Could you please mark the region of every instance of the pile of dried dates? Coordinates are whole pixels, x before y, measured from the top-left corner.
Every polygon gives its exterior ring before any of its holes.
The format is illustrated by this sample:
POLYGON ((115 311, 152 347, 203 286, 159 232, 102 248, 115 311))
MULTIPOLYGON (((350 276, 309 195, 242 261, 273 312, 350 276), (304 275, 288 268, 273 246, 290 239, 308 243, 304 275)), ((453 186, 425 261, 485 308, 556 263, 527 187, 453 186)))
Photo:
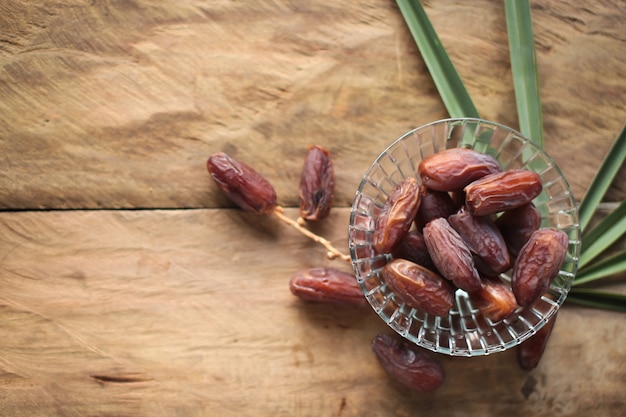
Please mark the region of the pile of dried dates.
MULTIPOLYGON (((537 173, 525 170, 504 171, 493 157, 468 149, 456 148, 439 152, 422 160, 418 169, 418 178, 409 177, 397 185, 386 201, 378 218, 374 238, 376 252, 392 254, 393 260, 383 268, 382 276, 394 293, 408 305, 431 315, 446 316, 453 306, 455 290, 461 289, 467 292, 475 306, 491 321, 502 320, 518 308, 531 305, 542 296, 559 270, 567 251, 568 237, 564 232, 540 227, 540 215, 531 202, 543 189, 537 173), (498 275, 513 268, 511 285, 499 280, 498 275)), ((274 187, 250 166, 219 151, 208 159, 207 168, 218 187, 235 203, 244 210, 261 215, 282 215, 274 187)), ((444 380, 444 369, 438 361, 407 341, 382 334, 375 337, 372 343, 373 351, 386 372, 398 382, 416 391, 430 392, 440 387, 444 380)), ((335 177, 329 151, 318 145, 311 145, 307 151, 299 185, 300 219, 292 223, 309 237, 313 235, 305 226, 307 221, 317 221, 328 217, 333 201, 335 177)), ((289 282, 290 292, 304 300, 362 307, 368 305, 354 275, 335 268, 321 267, 295 272, 289 282)), ((539 363, 556 318, 518 347, 519 366, 531 370, 539 363)))
POLYGON ((455 290, 460 289, 466 291, 473 302, 482 312, 484 316, 495 322, 504 319, 518 308, 531 306, 546 292, 551 282, 557 275, 566 254, 569 240, 567 234, 559 230, 540 228, 541 216, 531 201, 542 192, 541 178, 536 172, 521 169, 502 171, 496 159, 489 155, 465 148, 454 148, 441 151, 424 158, 418 166, 419 180, 409 176, 396 186, 387 199, 378 217, 373 239, 374 248, 379 253, 391 253, 394 259, 382 269, 383 278, 394 294, 409 306, 432 315, 446 316, 453 306, 455 290), (512 268, 511 285, 499 279, 499 275, 512 268))

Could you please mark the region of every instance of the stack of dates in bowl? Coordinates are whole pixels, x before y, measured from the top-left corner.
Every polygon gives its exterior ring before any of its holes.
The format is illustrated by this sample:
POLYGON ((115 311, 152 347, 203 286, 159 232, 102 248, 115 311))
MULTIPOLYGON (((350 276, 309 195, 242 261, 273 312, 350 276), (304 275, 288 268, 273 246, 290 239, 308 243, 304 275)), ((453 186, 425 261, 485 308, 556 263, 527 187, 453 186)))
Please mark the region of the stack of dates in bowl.
POLYGON ((404 338, 429 350, 453 356, 477 356, 505 350, 518 345, 541 329, 556 313, 565 300, 575 275, 580 251, 580 232, 576 203, 566 179, 554 162, 544 151, 518 132, 505 126, 484 120, 463 118, 437 121, 412 130, 395 141, 377 157, 365 174, 357 191, 351 211, 349 230, 349 248, 356 277, 369 304, 386 323, 404 338))

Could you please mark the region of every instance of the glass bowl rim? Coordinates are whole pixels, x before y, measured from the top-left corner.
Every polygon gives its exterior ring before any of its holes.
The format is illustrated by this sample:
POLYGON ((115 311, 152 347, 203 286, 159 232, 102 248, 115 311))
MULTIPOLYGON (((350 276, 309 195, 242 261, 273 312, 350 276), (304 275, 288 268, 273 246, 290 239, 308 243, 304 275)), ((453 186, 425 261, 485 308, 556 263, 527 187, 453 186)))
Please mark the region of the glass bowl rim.
MULTIPOLYGON (((551 310, 532 328, 532 332, 522 339, 518 338, 507 344, 501 349, 485 350, 475 354, 464 352, 448 352, 444 350, 430 348, 410 339, 404 334, 392 326, 390 322, 382 316, 380 311, 376 311, 376 309, 368 297, 368 303, 379 317, 390 327, 410 342, 426 348, 434 352, 446 354, 450 356, 479 356, 506 350, 519 344, 538 331, 556 314, 565 301, 570 289, 578 267, 578 259, 580 255, 580 239, 581 233, 578 215, 578 205, 571 191, 571 187, 564 174, 551 156, 538 144, 519 131, 504 124, 481 118, 471 117, 452 117, 432 121, 412 129, 402 134, 385 147, 373 161, 363 175, 356 192, 351 208, 349 227, 349 237, 348 241, 350 249, 351 263, 357 278, 359 278, 356 262, 362 258, 357 257, 352 249, 352 237, 351 232, 354 222, 356 201, 368 180, 370 175, 382 159, 402 141, 408 137, 436 125, 465 125, 472 123, 479 125, 488 125, 494 129, 498 128, 514 135, 526 145, 546 158, 550 165, 565 185, 567 191, 571 197, 574 213, 577 239, 573 259, 573 269, 571 278, 566 283, 565 294, 557 300, 555 308, 551 310)), ((366 289, 361 281, 359 281, 362 290, 366 296, 366 289)), ((387 254, 387 263, 390 258, 387 254)), ((445 139, 446 144, 450 138, 445 139)))

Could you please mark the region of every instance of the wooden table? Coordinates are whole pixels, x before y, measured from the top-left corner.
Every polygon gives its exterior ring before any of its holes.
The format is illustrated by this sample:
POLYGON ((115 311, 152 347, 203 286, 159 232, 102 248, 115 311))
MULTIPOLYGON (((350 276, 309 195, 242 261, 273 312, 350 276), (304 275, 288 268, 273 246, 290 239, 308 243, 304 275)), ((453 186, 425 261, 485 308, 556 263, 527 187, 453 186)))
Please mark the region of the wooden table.
MULTIPOLYGON (((355 2, 315 1, 46 1, 4 0, 0 5, 0 414, 4 416, 518 416, 616 416, 626 408, 626 327, 620 314, 567 305, 562 310, 541 366, 529 373, 517 369, 514 350, 474 359, 440 357, 448 379, 435 394, 413 393, 387 378, 369 347, 375 334, 392 331, 369 309, 303 303, 288 292, 289 276, 300 269, 326 265, 349 270, 349 264, 326 259, 323 250, 274 218, 259 217, 239 211, 222 195, 206 173, 206 157, 222 150, 254 166, 273 183, 288 216, 297 217, 299 175, 307 145, 317 143, 331 150, 337 175, 336 203, 332 216, 315 230, 345 249, 349 212, 354 192, 367 166, 387 144, 409 129, 448 116, 395 3, 379 0, 355 2)), ((543 101, 546 148, 566 174, 576 198, 581 198, 626 117, 626 4, 619 0, 597 2, 538 0, 532 2, 543 101)), ((517 127, 502 2, 428 1, 425 8, 483 117, 517 127)), ((624 169, 605 201, 619 201, 626 197, 624 169)))

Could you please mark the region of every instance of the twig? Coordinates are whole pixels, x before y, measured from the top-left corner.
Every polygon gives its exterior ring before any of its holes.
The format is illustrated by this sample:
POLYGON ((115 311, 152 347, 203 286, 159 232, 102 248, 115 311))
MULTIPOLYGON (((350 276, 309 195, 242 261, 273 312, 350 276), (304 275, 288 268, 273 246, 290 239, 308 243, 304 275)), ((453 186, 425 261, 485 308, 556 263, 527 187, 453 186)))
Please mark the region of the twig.
POLYGON ((312 232, 305 227, 304 226, 305 222, 299 218, 298 221, 292 219, 284 215, 284 208, 277 205, 273 212, 274 215, 287 224, 295 228, 301 233, 314 241, 323 245, 327 250, 327 257, 330 259, 334 259, 338 258, 348 262, 351 261, 351 257, 342 253, 331 244, 331 242, 320 236, 312 232))

